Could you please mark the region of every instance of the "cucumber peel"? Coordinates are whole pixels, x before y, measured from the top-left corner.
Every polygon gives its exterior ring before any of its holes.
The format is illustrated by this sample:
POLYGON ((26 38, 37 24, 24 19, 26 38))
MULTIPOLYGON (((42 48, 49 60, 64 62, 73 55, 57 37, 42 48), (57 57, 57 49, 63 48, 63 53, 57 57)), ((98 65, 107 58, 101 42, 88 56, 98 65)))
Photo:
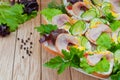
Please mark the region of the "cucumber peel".
POLYGON ((100 15, 100 13, 98 9, 96 8, 92 8, 82 14, 81 17, 82 19, 88 21, 96 17, 99 17, 100 15))
POLYGON ((85 32, 86 26, 86 25, 84 21, 78 20, 80 21, 77 21, 74 25, 73 24, 69 30, 72 35, 79 35, 83 34, 84 30, 85 32))

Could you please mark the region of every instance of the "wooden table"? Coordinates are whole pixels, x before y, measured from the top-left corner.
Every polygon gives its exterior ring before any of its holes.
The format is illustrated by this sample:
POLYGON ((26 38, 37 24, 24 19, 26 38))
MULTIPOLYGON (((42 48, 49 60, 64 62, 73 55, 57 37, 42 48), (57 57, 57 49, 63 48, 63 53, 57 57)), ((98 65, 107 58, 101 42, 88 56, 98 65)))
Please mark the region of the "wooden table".
MULTIPOLYGON (((40 37, 36 30, 34 30, 34 27, 39 25, 44 22, 43 21, 42 18, 39 13, 38 16, 36 18, 32 19, 21 25, 19 27, 18 31, 12 33, 10 36, 3 38, 0 37, 0 80, 99 80, 85 75, 70 68, 66 70, 63 74, 59 75, 56 72, 56 70, 52 70, 48 68, 42 66, 43 63, 50 59, 53 55, 47 53, 40 45, 39 41, 40 37), (26 45, 23 45, 23 47, 28 46, 32 52, 32 54, 31 55, 27 55, 26 52, 26 50, 22 49, 20 49, 22 42, 21 44, 21 39, 26 40, 28 39, 29 37, 30 39, 26 45), (30 42, 33 42, 33 45, 30 44, 30 42), (32 35, 30 34, 32 31, 32 35), (29 47, 32 46, 32 48, 29 47), (19 38, 20 40, 17 39, 19 38)), ((40 10, 46 7, 48 2, 51 0, 38 0, 38 1, 40 5, 40 10)))

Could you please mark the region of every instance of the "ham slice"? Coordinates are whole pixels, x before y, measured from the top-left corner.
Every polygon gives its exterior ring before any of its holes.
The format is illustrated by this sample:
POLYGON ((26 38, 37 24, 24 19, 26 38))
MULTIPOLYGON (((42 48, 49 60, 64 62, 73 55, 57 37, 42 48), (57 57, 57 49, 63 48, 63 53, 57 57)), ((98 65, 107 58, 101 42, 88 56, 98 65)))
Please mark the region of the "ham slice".
POLYGON ((104 32, 109 33, 111 32, 111 29, 109 28, 110 27, 104 24, 99 24, 99 26, 98 24, 96 28, 89 29, 86 33, 87 34, 85 34, 88 39, 89 40, 93 43, 96 44, 96 41, 100 35, 104 32))
POLYGON ((89 65, 94 66, 100 61, 103 56, 102 54, 95 54, 93 55, 89 56, 91 55, 87 56, 87 60, 89 65))
POLYGON ((113 5, 113 9, 116 13, 120 13, 120 0, 110 0, 111 4, 113 5))
POLYGON ((69 43, 76 45, 78 44, 78 40, 76 38, 69 34, 63 33, 61 34, 57 37, 55 45, 58 51, 61 52, 63 50, 67 50, 68 51, 67 47, 68 49, 68 46, 69 43))
POLYGON ((79 2, 81 1, 77 2, 73 5, 72 10, 74 14, 78 16, 84 12, 84 11, 88 10, 88 9, 84 2, 79 2))
POLYGON ((69 22, 70 19, 69 18, 66 14, 62 14, 58 15, 54 17, 53 16, 52 22, 53 24, 58 26, 59 28, 65 24, 65 23, 69 22))
POLYGON ((86 57, 87 59, 88 64, 92 66, 95 66, 103 57, 107 57, 105 58, 110 62, 114 60, 113 54, 108 52, 104 53, 106 54, 97 54, 89 55, 86 57))

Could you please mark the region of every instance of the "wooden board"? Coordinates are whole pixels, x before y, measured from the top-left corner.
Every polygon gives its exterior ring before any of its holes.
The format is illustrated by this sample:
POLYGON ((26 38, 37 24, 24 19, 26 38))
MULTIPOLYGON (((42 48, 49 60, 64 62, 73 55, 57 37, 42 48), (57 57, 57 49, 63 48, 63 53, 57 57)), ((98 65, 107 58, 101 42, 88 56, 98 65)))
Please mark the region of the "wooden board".
MULTIPOLYGON (((39 26, 42 22, 43 24, 43 20, 42 15, 41 17, 39 13, 38 16, 35 18, 31 20, 30 20, 23 24, 19 26, 19 30, 13 33, 9 36, 5 38, 1 38, 0 36, 0 80, 99 80, 85 75, 77 71, 70 68, 67 69, 63 74, 59 75, 57 74, 56 70, 52 70, 43 66, 44 63, 54 56, 45 51, 40 45, 39 41, 40 37, 36 30, 35 29, 34 30, 35 26, 39 26), (28 47, 28 50, 32 51, 32 54, 29 56, 26 51, 27 47, 28 47), (25 42, 27 40, 27 43, 25 44, 24 45, 21 41, 22 38, 25 42), (23 45, 23 47, 21 50, 21 45, 23 45), (28 39, 29 37, 30 39, 29 41, 28 39), (32 42, 32 44, 29 43, 32 42), (32 48, 29 47, 33 46, 32 47, 32 48), (32 36, 31 34, 32 31, 32 36), (20 40, 17 39, 19 38, 20 40), (24 49, 25 47, 26 49, 24 49)), ((38 0, 40 6, 40 10, 48 6, 46 5, 51 1, 49 0, 38 0)))

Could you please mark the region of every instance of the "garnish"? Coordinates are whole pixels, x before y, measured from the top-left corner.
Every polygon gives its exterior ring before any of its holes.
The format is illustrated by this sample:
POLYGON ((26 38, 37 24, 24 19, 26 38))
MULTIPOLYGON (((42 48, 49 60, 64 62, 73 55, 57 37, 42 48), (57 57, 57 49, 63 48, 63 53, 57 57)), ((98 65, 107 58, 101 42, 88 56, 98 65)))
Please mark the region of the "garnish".
POLYGON ((49 24, 43 25, 45 24, 41 24, 41 26, 37 27, 36 28, 38 32, 40 32, 41 35, 48 34, 50 34, 51 31, 57 30, 57 26, 55 25, 49 24))
POLYGON ((62 14, 62 11, 58 9, 48 8, 44 9, 41 11, 41 13, 42 15, 46 17, 44 18, 48 18, 46 19, 49 20, 51 23, 52 18, 57 15, 62 14))
POLYGON ((74 67, 79 68, 80 60, 80 59, 83 55, 83 52, 85 51, 80 51, 80 50, 73 47, 71 47, 69 52, 68 52, 64 50, 62 50, 62 52, 64 56, 63 58, 59 56, 56 57, 45 63, 44 66, 54 69, 58 69, 58 74, 61 74, 66 68, 70 66, 70 67, 74 67))

